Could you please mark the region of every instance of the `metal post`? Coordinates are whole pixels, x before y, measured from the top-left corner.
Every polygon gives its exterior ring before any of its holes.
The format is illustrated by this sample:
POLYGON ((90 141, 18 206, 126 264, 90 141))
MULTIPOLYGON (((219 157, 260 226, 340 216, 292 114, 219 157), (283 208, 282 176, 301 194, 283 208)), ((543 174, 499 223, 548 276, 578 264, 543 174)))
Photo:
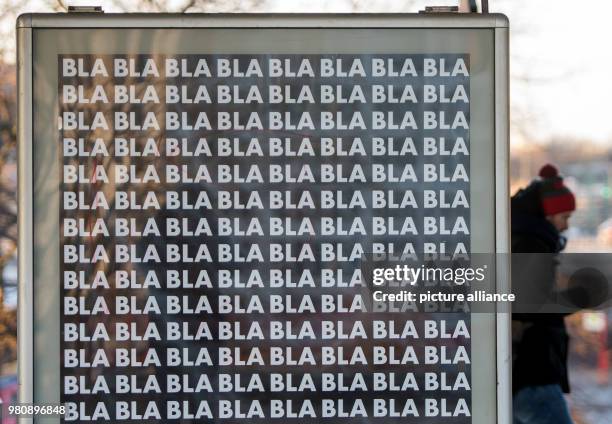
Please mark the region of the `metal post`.
MULTIPOLYGON (((18 92, 19 96, 18 143, 18 164, 19 204, 20 208, 18 216, 19 248, 18 260, 19 282, 18 307, 18 359, 19 393, 18 398, 20 403, 30 403, 34 402, 33 393, 34 376, 33 365, 33 253, 33 184, 31 167, 32 163, 32 78, 33 71, 32 62, 32 28, 17 28, 18 62, 18 92)), ((32 423, 32 418, 23 417, 18 419, 20 424, 32 423)), ((19 18, 23 21, 28 18, 19 18)))
POLYGON ((459 0, 459 13, 470 13, 470 6, 469 2, 472 0, 459 0))
MULTIPOLYGON (((478 13, 478 8, 477 1, 475 0, 460 0, 459 3, 459 12, 462 13, 478 13)), ((482 13, 488 13, 488 1, 486 0, 481 0, 482 6, 482 13), (486 2, 486 6, 487 12, 484 11, 485 5, 486 2)))

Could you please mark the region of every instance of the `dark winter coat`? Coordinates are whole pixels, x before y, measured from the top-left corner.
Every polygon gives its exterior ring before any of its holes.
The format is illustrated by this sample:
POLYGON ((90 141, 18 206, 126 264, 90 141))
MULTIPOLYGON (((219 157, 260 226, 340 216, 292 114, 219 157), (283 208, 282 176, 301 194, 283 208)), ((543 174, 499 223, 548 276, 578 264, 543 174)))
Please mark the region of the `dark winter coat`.
MULTIPOLYGON (((527 386, 559 384, 565 393, 570 391, 567 370, 569 340, 564 321, 564 314, 552 313, 538 313, 522 310, 523 313, 513 313, 513 393, 527 386)), ((556 289, 556 273, 554 255, 564 248, 565 240, 554 226, 544 216, 540 208, 540 201, 537 183, 532 185, 513 196, 511 206, 512 219, 511 223, 512 241, 512 253, 540 253, 544 255, 532 255, 539 262, 535 276, 527 279, 528 284, 538 285, 531 297, 538 297, 537 293, 545 293, 556 289)), ((526 270, 524 264, 517 264, 517 256, 525 257, 525 255, 513 255, 513 274, 530 276, 530 270, 526 270)), ((536 303, 540 300, 529 299, 536 303)), ((525 285, 525 278, 520 283, 525 285)))

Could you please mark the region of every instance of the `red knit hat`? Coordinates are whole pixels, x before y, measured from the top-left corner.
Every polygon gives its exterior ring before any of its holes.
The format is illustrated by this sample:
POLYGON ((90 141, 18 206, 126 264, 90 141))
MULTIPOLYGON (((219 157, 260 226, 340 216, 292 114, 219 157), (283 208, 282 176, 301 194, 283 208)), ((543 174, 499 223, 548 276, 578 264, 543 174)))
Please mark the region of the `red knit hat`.
POLYGON ((541 199, 543 212, 547 216, 559 213, 573 211, 575 210, 575 197, 571 191, 563 184, 563 178, 560 176, 556 167, 550 164, 546 164, 541 169, 539 173, 541 180, 541 199))

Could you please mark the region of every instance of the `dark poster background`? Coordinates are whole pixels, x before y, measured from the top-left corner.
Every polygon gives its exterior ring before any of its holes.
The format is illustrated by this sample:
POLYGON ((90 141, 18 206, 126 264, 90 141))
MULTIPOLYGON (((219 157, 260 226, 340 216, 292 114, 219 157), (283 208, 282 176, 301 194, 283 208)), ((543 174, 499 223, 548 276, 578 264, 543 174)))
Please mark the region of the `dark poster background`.
POLYGON ((469 233, 444 234, 460 219, 470 224, 470 207, 424 207, 425 190, 433 190, 449 204, 461 190, 469 203, 470 179, 425 181, 426 165, 450 177, 461 167, 470 175, 469 151, 453 150, 461 137, 469 150, 468 127, 424 129, 424 114, 430 111, 450 125, 460 111, 470 123, 469 101, 441 102, 441 95, 450 100, 460 85, 470 94, 468 75, 424 76, 423 62, 430 59, 450 72, 459 59, 469 65, 468 55, 202 55, 178 56, 193 73, 199 59, 206 59, 212 77, 165 76, 163 56, 68 56, 83 61, 87 70, 100 58, 110 75, 64 77, 60 55, 60 109, 63 174, 61 219, 61 252, 82 248, 90 258, 102 245, 110 259, 83 263, 62 259, 62 402, 71 403, 76 421, 107 408, 110 422, 245 422, 238 414, 263 416, 266 422, 390 422, 470 423, 470 416, 442 417, 442 411, 455 412, 462 401, 472 411, 469 361, 452 361, 463 350, 470 356, 470 338, 425 338, 426 319, 453 332, 462 319, 469 330, 469 314, 414 313, 397 304, 389 311, 373 311, 371 291, 362 272, 362 261, 382 247, 385 253, 422 252, 433 245, 450 253, 463 247, 470 252, 469 233), (147 59, 154 59, 161 75, 113 77, 113 59, 134 59, 134 68, 143 71, 147 59), (160 129, 112 129, 116 112, 131 112, 141 126, 149 112, 158 118, 160 129), (320 60, 341 61, 347 74, 354 59, 361 59, 366 75, 321 77, 320 60), (417 76, 372 76, 372 59, 382 58, 399 72, 406 59, 412 59, 417 76), (314 75, 270 77, 269 59, 280 59, 297 72, 304 58, 310 61, 314 75), (86 123, 101 111, 111 129, 70 129, 65 112, 82 112, 86 123), (412 127, 373 129, 373 112, 392 113, 397 127, 409 111, 415 119, 412 127), (73 101, 63 95, 66 86, 80 87, 90 100, 98 85, 106 93, 109 103, 73 101), (269 89, 274 84, 296 101, 308 86, 315 102, 270 104, 269 89), (223 129, 216 112, 228 112, 246 127, 253 111, 261 118, 261 128, 223 129), (167 86, 175 86, 193 100, 205 87, 211 102, 168 103, 167 86), (375 338, 375 327, 392 323, 398 333, 413 324, 419 337, 375 338), (89 206, 103 192, 109 208, 70 208, 69 193, 78 193, 89 206), (217 172, 226 165, 243 179, 261 174, 261 180, 221 182, 217 172), (150 103, 121 102, 113 93, 122 84, 138 99, 149 96, 150 103), (124 207, 115 198, 124 194, 140 205, 154 197, 161 208, 124 207), (225 85, 249 103, 222 103, 217 90, 225 85), (373 102, 374 84, 398 100, 407 89, 403 102, 373 102), (109 287, 72 287, 73 275, 90 284, 103 273, 109 287), (217 59, 227 59, 238 64, 232 76, 218 76, 217 59), (409 175, 404 181, 375 181, 377 166, 396 176, 409 175), (167 113, 185 112, 187 121, 174 128, 166 127, 167 113), (123 164, 140 181, 118 182, 114 173, 123 164), (114 253, 117 245, 133 246, 135 254, 125 263, 114 253), (272 130, 268 112, 281 112, 285 128, 272 130), (374 363, 381 350, 386 358, 415 358, 402 364, 374 363), (97 366, 69 366, 74 355, 88 361, 106 358, 97 366), (427 84, 435 88, 439 101, 425 103, 423 89, 427 84), (336 128, 322 129, 321 112, 332 112, 336 128), (270 260, 277 248, 304 261, 270 260), (190 129, 202 111, 208 116, 210 128, 190 129), (321 86, 330 85, 336 101, 322 103, 321 86), (274 339, 270 326, 302 336, 274 339), (263 76, 247 76, 251 59, 257 59, 263 76), (283 168, 283 182, 271 182, 270 166, 283 168), (170 244, 186 254, 176 263, 166 252, 170 244), (109 154, 88 155, 99 137, 109 154), (109 312, 84 313, 102 299, 109 312), (434 390, 428 372, 451 387, 434 390), (451 362, 426 364, 427 351, 451 362), (293 129, 307 111, 314 125, 293 129), (135 304, 126 314, 117 308, 118 298, 135 304), (428 235, 423 222, 433 218, 439 230, 428 235), (425 138, 433 138, 437 153, 426 155, 425 138), (137 287, 121 288, 121 276, 131 276, 137 287), (376 233, 375 222, 402 234, 376 233), (233 151, 225 157, 219 139, 226 138, 233 151), (154 250, 160 261, 136 262, 154 250), (176 157, 166 154, 173 145, 186 146, 176 157), (227 200, 244 205, 244 209, 220 207, 227 200), (232 365, 220 364, 225 349, 229 349, 232 365), (132 229, 129 235, 116 235, 125 221, 132 229), (273 233, 272 219, 280 219, 283 232, 273 233), (324 181, 326 165, 333 168, 333 181, 324 181), (337 336, 325 340, 323 328, 333 328, 337 336), (332 404, 336 414, 325 418, 324 406, 332 404), (223 261, 224 244, 235 257, 223 261), (75 181, 69 179, 75 167, 83 165, 75 181), (175 223, 181 230, 176 236, 166 230, 175 223), (270 207, 271 199, 282 199, 283 207, 270 207), (123 155, 121 137, 133 150, 123 155), (273 157, 274 146, 283 146, 284 154, 273 157), (110 179, 105 182, 96 166, 102 166, 110 179), (73 155, 82 137, 83 155, 73 155), (236 260, 236 253, 255 259, 244 262, 236 260), (280 350, 283 364, 270 363, 280 350), (385 154, 374 155, 375 146, 385 146, 385 154), (125 340, 120 339, 124 328, 134 329, 125 340), (196 152, 198 146, 209 146, 210 154, 196 152), (170 180, 174 169, 180 169, 178 181, 170 180), (353 119, 354 129, 338 129, 353 119), (385 198, 386 206, 376 205, 375 198, 385 198), (285 414, 274 419, 280 403, 285 414), (263 102, 258 103, 253 87, 260 92, 263 102), (331 351, 336 361, 323 363, 331 351), (324 206, 327 198, 334 198, 334 206, 324 206), (336 231, 322 232, 330 222, 336 231), (464 374, 468 382, 454 387, 464 374), (284 382, 274 389, 271 380, 284 382), (359 85, 365 101, 354 90, 359 85), (124 353, 131 359, 121 366, 124 353), (410 101, 410 87, 417 101, 410 101), (82 301, 85 307, 70 307, 82 301))

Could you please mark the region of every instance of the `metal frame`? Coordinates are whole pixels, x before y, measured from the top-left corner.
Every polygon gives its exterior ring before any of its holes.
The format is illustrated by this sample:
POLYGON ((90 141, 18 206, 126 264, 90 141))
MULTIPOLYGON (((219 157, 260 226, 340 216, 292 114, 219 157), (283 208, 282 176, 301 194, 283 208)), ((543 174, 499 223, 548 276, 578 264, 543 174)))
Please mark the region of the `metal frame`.
POLYGON ((450 13, 428 14, 268 14, 148 14, 139 13, 125 14, 79 13, 77 14, 25 14, 18 17, 16 28, 216 28, 244 27, 249 28, 315 28, 319 27, 338 28, 503 28, 508 28, 508 18, 501 14, 464 14, 450 13))
MULTIPOLYGON (((33 73, 32 60, 33 49, 32 42, 32 28, 17 28, 18 69, 18 149, 18 273, 19 283, 18 306, 18 363, 19 401, 23 403, 33 403, 33 365, 33 305, 34 301, 33 292, 33 241, 34 225, 32 215, 33 207, 32 136, 33 132, 32 111, 32 77, 33 73)), ((20 418, 19 423, 32 423, 32 418, 20 418)))
MULTIPOLYGON (((496 247, 496 284, 498 292, 509 293, 511 285, 510 274, 510 240, 509 145, 509 32, 508 27, 495 29, 494 39, 495 53, 495 158, 495 199, 496 211, 495 215, 496 247)), ((497 424, 512 424, 511 360, 512 356, 511 347, 511 317, 509 312, 497 312, 496 317, 496 333, 497 405, 497 424), (505 414, 499 413, 506 410, 505 414)))
MULTIPOLYGON (((508 18, 500 14, 369 14, 276 14, 272 15, 250 14, 220 14, 216 15, 196 14, 117 14, 80 13, 76 14, 23 14, 17 20, 19 117, 18 122, 19 176, 19 212, 18 217, 19 239, 19 310, 18 314, 19 382, 19 402, 33 402, 34 365, 33 360, 33 237, 34 231, 33 212, 33 155, 32 146, 33 124, 33 91, 32 86, 33 28, 458 28, 488 28, 494 30, 495 92, 495 208, 495 247, 497 253, 509 253, 509 143, 508 18)), ((496 313, 497 423, 510 424, 512 420, 510 317, 509 313, 496 313)), ((509 260, 497 261, 497 290, 506 290, 510 287, 509 260)), ((21 418, 19 423, 32 423, 32 418, 21 418)))

